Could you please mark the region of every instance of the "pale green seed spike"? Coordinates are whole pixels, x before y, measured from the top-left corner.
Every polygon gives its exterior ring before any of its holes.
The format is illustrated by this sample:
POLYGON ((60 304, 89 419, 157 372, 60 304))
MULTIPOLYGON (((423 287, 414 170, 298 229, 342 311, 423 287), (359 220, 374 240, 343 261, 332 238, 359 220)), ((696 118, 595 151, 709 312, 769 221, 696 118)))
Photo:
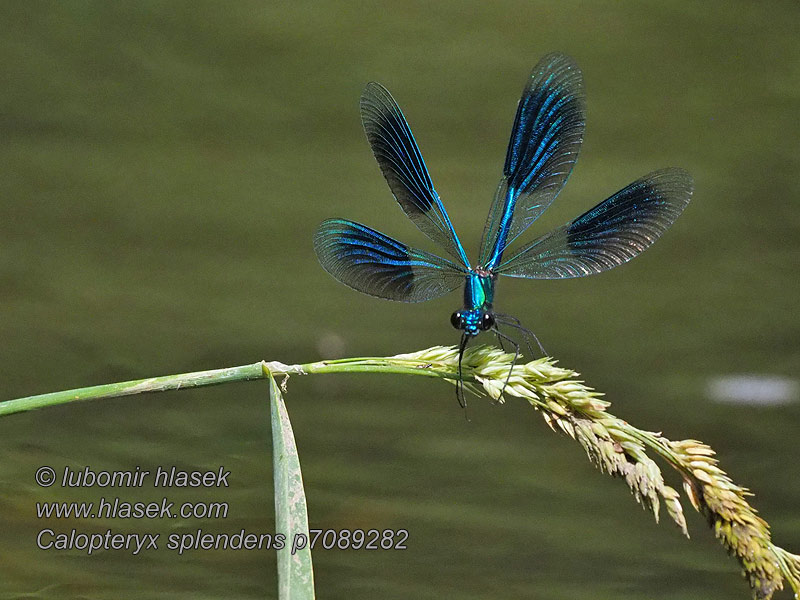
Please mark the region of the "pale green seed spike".
MULTIPOLYGON (((499 395, 521 398, 541 412, 547 424, 555 431, 564 432, 579 442, 589 458, 599 469, 612 475, 625 477, 634 495, 657 515, 662 499, 671 518, 688 538, 685 519, 678 492, 664 483, 660 469, 647 452, 660 456, 682 475, 685 491, 693 506, 707 518, 720 541, 739 561, 756 600, 768 600, 788 582, 797 599, 800 594, 800 557, 772 544, 768 525, 747 502, 750 492, 734 483, 720 468, 712 448, 696 440, 671 441, 660 434, 639 429, 607 412, 611 404, 578 379, 578 373, 556 366, 554 359, 546 357, 522 364, 512 364, 513 355, 493 347, 480 346, 467 349, 463 357, 464 387, 469 391, 499 399, 499 395)), ((456 381, 458 374, 458 348, 438 346, 416 352, 389 357, 352 358, 293 365, 276 362, 263 362, 238 367, 125 382, 0 402, 0 416, 77 401, 125 396, 280 376, 339 373, 377 373, 415 375, 456 381)))

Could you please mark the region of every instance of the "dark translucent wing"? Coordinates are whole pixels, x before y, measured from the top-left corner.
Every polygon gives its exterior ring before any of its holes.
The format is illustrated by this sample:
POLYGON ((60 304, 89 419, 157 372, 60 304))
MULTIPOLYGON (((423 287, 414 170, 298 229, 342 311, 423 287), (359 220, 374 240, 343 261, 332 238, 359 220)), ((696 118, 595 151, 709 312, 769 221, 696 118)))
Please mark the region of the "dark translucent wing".
POLYGON ((510 276, 537 279, 555 279, 579 277, 601 272, 623 264, 651 246, 677 218, 689 202, 693 189, 693 181, 688 172, 677 168, 669 168, 654 172, 634 182, 574 220, 533 241, 497 268, 495 272, 510 276))
POLYGON ((315 251, 323 268, 335 278, 349 287, 370 295, 392 300, 408 302, 420 302, 440 296, 463 284, 466 273, 452 262, 426 252, 412 248, 373 229, 352 221, 340 219, 328 219, 321 224, 314 236, 315 251))
POLYGON ((435 189, 417 144, 400 108, 387 90, 378 83, 372 82, 365 87, 360 103, 362 123, 376 159, 397 201, 404 211, 420 230, 466 266, 468 261, 447 214, 435 189))
POLYGON ((546 210, 556 197, 565 183, 577 158, 584 131, 585 115, 582 74, 574 61, 565 55, 554 53, 544 57, 533 70, 518 105, 507 152, 503 175, 486 222, 480 256, 480 264, 490 269, 499 264, 505 248, 546 210))

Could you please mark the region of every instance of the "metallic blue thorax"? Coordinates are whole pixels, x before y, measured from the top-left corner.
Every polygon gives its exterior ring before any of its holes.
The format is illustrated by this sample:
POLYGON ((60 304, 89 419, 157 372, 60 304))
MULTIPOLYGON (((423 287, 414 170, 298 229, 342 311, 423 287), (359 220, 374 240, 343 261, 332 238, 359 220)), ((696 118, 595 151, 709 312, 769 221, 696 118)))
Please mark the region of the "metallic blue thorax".
POLYGON ((484 313, 491 312, 494 292, 494 276, 487 272, 477 272, 471 269, 466 279, 464 291, 464 308, 462 312, 466 323, 465 332, 469 335, 477 335, 480 330, 479 326, 484 313))

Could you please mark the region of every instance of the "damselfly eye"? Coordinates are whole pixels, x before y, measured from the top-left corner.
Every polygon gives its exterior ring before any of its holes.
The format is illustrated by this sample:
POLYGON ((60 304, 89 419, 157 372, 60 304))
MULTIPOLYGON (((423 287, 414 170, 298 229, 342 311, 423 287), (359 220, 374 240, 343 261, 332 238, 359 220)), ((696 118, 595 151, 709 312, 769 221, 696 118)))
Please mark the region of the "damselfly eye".
POLYGON ((481 329, 485 331, 490 329, 494 326, 495 322, 495 318, 492 314, 488 312, 483 314, 481 321, 481 329))
POLYGON ((452 313, 450 321, 453 327, 457 329, 463 329, 463 317, 460 310, 452 313))

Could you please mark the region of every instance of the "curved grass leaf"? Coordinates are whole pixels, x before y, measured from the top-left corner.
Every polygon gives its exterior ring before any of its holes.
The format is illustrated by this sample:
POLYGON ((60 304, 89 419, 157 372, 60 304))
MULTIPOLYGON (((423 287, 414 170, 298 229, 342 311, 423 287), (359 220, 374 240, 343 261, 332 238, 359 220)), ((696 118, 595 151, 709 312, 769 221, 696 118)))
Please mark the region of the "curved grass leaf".
POLYGON ((269 374, 271 423, 273 446, 274 487, 276 518, 276 532, 286 534, 286 548, 277 552, 278 582, 280 600, 311 600, 315 597, 314 592, 312 560, 308 540, 309 531, 306 500, 297 450, 290 421, 281 392, 273 377, 269 374))

